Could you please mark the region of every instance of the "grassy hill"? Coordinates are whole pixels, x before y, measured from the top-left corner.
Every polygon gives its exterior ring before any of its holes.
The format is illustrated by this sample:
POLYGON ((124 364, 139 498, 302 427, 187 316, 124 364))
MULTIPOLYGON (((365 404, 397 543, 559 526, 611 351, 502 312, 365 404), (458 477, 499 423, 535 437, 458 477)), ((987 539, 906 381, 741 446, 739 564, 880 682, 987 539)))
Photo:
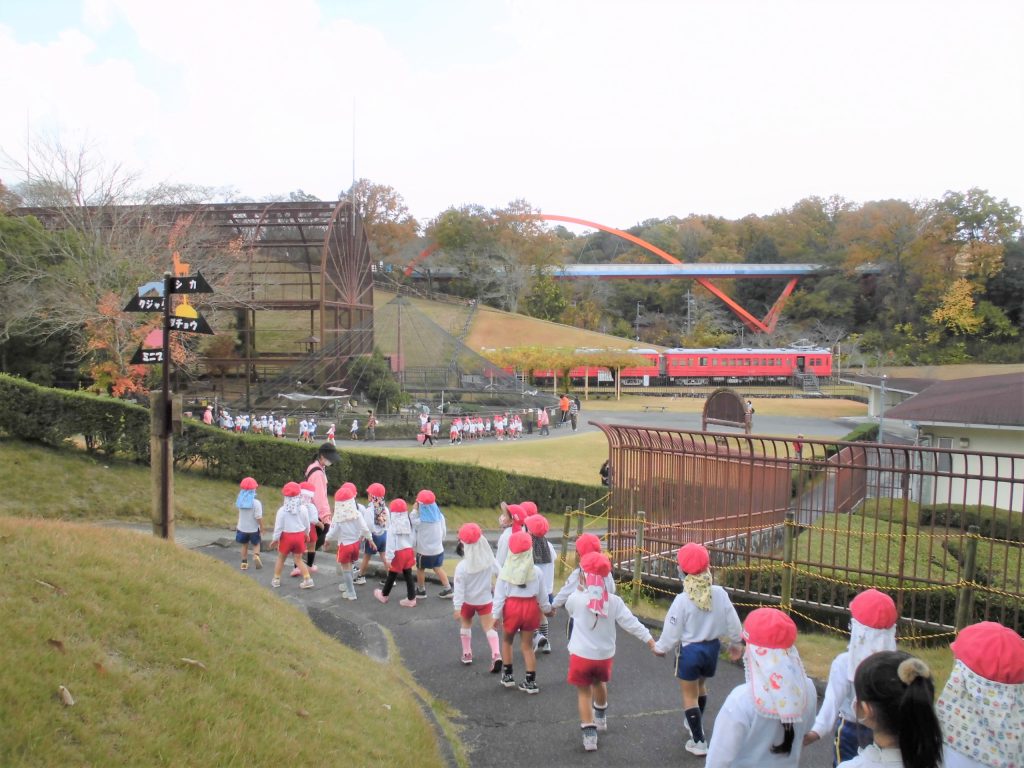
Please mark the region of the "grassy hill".
POLYGON ((5 637, 0 656, 5 672, 0 678, 0 766, 190 766, 319 765, 335 754, 342 763, 358 755, 358 764, 421 767, 443 765, 431 730, 397 664, 379 664, 321 635, 305 614, 225 565, 170 543, 126 531, 74 524, 0 517, 0 600, 4 607, 5 637), (61 700, 60 687, 66 688, 71 700, 61 700))
MULTIPOLYGON (((634 340, 591 331, 482 306, 477 310, 465 343, 471 350, 479 352, 483 348, 495 348, 541 344, 560 347, 583 348, 627 349, 638 345, 634 340)), ((417 298, 408 298, 409 302, 444 329, 457 333, 463 326, 469 310, 468 306, 417 298)), ((375 309, 380 309, 395 298, 395 294, 375 289, 374 294, 375 309)), ((393 350, 382 350, 386 353, 393 350)))

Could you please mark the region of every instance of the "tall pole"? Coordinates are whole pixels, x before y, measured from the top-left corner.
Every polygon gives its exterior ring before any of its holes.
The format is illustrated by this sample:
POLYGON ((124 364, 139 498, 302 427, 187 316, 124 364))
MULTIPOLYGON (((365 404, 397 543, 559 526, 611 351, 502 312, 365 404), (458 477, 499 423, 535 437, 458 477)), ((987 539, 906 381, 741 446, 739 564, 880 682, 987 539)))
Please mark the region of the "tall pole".
POLYGON ((879 421, 879 425, 877 442, 880 444, 884 442, 883 438, 884 426, 884 420, 886 404, 886 391, 887 375, 883 374, 881 377, 880 402, 879 421))
POLYGON ((169 340, 172 276, 170 272, 164 272, 164 304, 162 332, 162 388, 160 402, 160 501, 161 538, 170 538, 170 477, 169 473, 170 453, 169 445, 171 429, 170 418, 170 347, 169 340))

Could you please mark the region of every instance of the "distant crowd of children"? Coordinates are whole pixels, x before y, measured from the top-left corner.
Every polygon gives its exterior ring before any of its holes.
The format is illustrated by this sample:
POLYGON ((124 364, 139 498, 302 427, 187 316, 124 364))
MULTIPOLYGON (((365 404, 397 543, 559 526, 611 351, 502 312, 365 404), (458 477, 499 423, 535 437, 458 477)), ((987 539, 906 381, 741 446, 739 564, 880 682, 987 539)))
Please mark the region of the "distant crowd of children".
MULTIPOLYGON (((847 768, 885 764, 909 768, 1024 767, 1024 641, 1013 630, 989 621, 962 629, 952 646, 954 669, 936 704, 933 674, 923 661, 896 648, 897 607, 889 595, 871 588, 857 595, 850 604, 851 634, 848 649, 833 660, 822 706, 796 649, 797 625, 778 608, 756 608, 741 621, 725 589, 713 583, 709 551, 699 543, 687 543, 676 552, 682 589, 671 604, 657 642, 616 593, 609 560, 596 536, 584 533, 575 543, 579 565, 554 595, 555 548, 547 541, 548 521, 531 501, 502 505, 498 521, 502 531, 493 551, 480 525, 468 522, 458 530, 458 563, 451 582, 444 567, 445 519, 433 490, 421 489, 411 507, 401 497, 390 500, 382 483, 369 484, 362 504, 356 486, 347 482, 335 492, 333 510, 327 503, 326 468, 338 458, 334 445, 323 444, 302 481, 285 484, 270 546, 278 550, 272 586, 278 589, 287 558, 293 555, 300 588, 312 588, 316 550, 326 542, 336 546, 342 598, 354 601, 374 555, 385 565, 386 578, 373 597, 386 605, 400 577, 406 590, 398 605, 412 609, 425 594, 425 571, 432 570, 442 585, 438 597, 452 599, 462 664, 473 664, 473 623, 476 618, 486 638, 490 669, 503 687, 539 694, 536 654, 552 651, 547 620, 560 608, 567 613, 569 629, 567 682, 576 688, 582 749, 597 751, 599 735, 609 730, 609 692, 618 626, 641 641, 658 657, 672 653, 682 701, 684 748, 714 768, 798 766, 803 747, 825 737, 833 744, 832 765, 847 768), (747 680, 728 693, 710 729, 704 718, 708 695, 705 681, 714 676, 723 650, 734 661, 742 658, 747 680), (523 663, 523 676, 515 676, 515 645, 523 663)), ((250 545, 255 567, 260 568, 262 513, 254 478, 244 478, 236 501, 242 570, 247 570, 250 545)))

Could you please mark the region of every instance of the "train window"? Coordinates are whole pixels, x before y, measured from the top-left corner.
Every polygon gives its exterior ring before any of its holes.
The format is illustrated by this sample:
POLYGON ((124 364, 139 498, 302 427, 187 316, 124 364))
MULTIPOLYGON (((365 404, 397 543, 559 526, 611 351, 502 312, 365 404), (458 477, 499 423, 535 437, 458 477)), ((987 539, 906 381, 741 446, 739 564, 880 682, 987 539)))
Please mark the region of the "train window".
POLYGON ((707 366, 707 362, 708 358, 704 357, 698 359, 700 359, 700 365, 703 366, 707 366))

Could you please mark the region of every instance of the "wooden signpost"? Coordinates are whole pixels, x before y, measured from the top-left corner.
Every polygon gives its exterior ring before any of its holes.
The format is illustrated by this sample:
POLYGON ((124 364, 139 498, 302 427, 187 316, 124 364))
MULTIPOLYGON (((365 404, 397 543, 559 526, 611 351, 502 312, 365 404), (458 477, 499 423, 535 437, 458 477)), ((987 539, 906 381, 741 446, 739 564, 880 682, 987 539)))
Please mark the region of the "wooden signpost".
MULTIPOLYGON (((212 293, 212 289, 200 273, 173 275, 166 271, 162 283, 154 281, 140 287, 139 295, 133 296, 123 311, 130 312, 163 312, 163 322, 160 331, 151 333, 136 352, 131 361, 135 364, 162 366, 162 386, 160 392, 151 392, 151 461, 153 484, 153 521, 154 535, 167 539, 173 538, 173 463, 172 432, 180 430, 180 398, 170 398, 170 332, 209 334, 214 333, 204 318, 184 299, 178 306, 174 314, 171 313, 171 294, 212 293)), ((181 264, 177 252, 174 259, 176 271, 189 265, 181 264)))

